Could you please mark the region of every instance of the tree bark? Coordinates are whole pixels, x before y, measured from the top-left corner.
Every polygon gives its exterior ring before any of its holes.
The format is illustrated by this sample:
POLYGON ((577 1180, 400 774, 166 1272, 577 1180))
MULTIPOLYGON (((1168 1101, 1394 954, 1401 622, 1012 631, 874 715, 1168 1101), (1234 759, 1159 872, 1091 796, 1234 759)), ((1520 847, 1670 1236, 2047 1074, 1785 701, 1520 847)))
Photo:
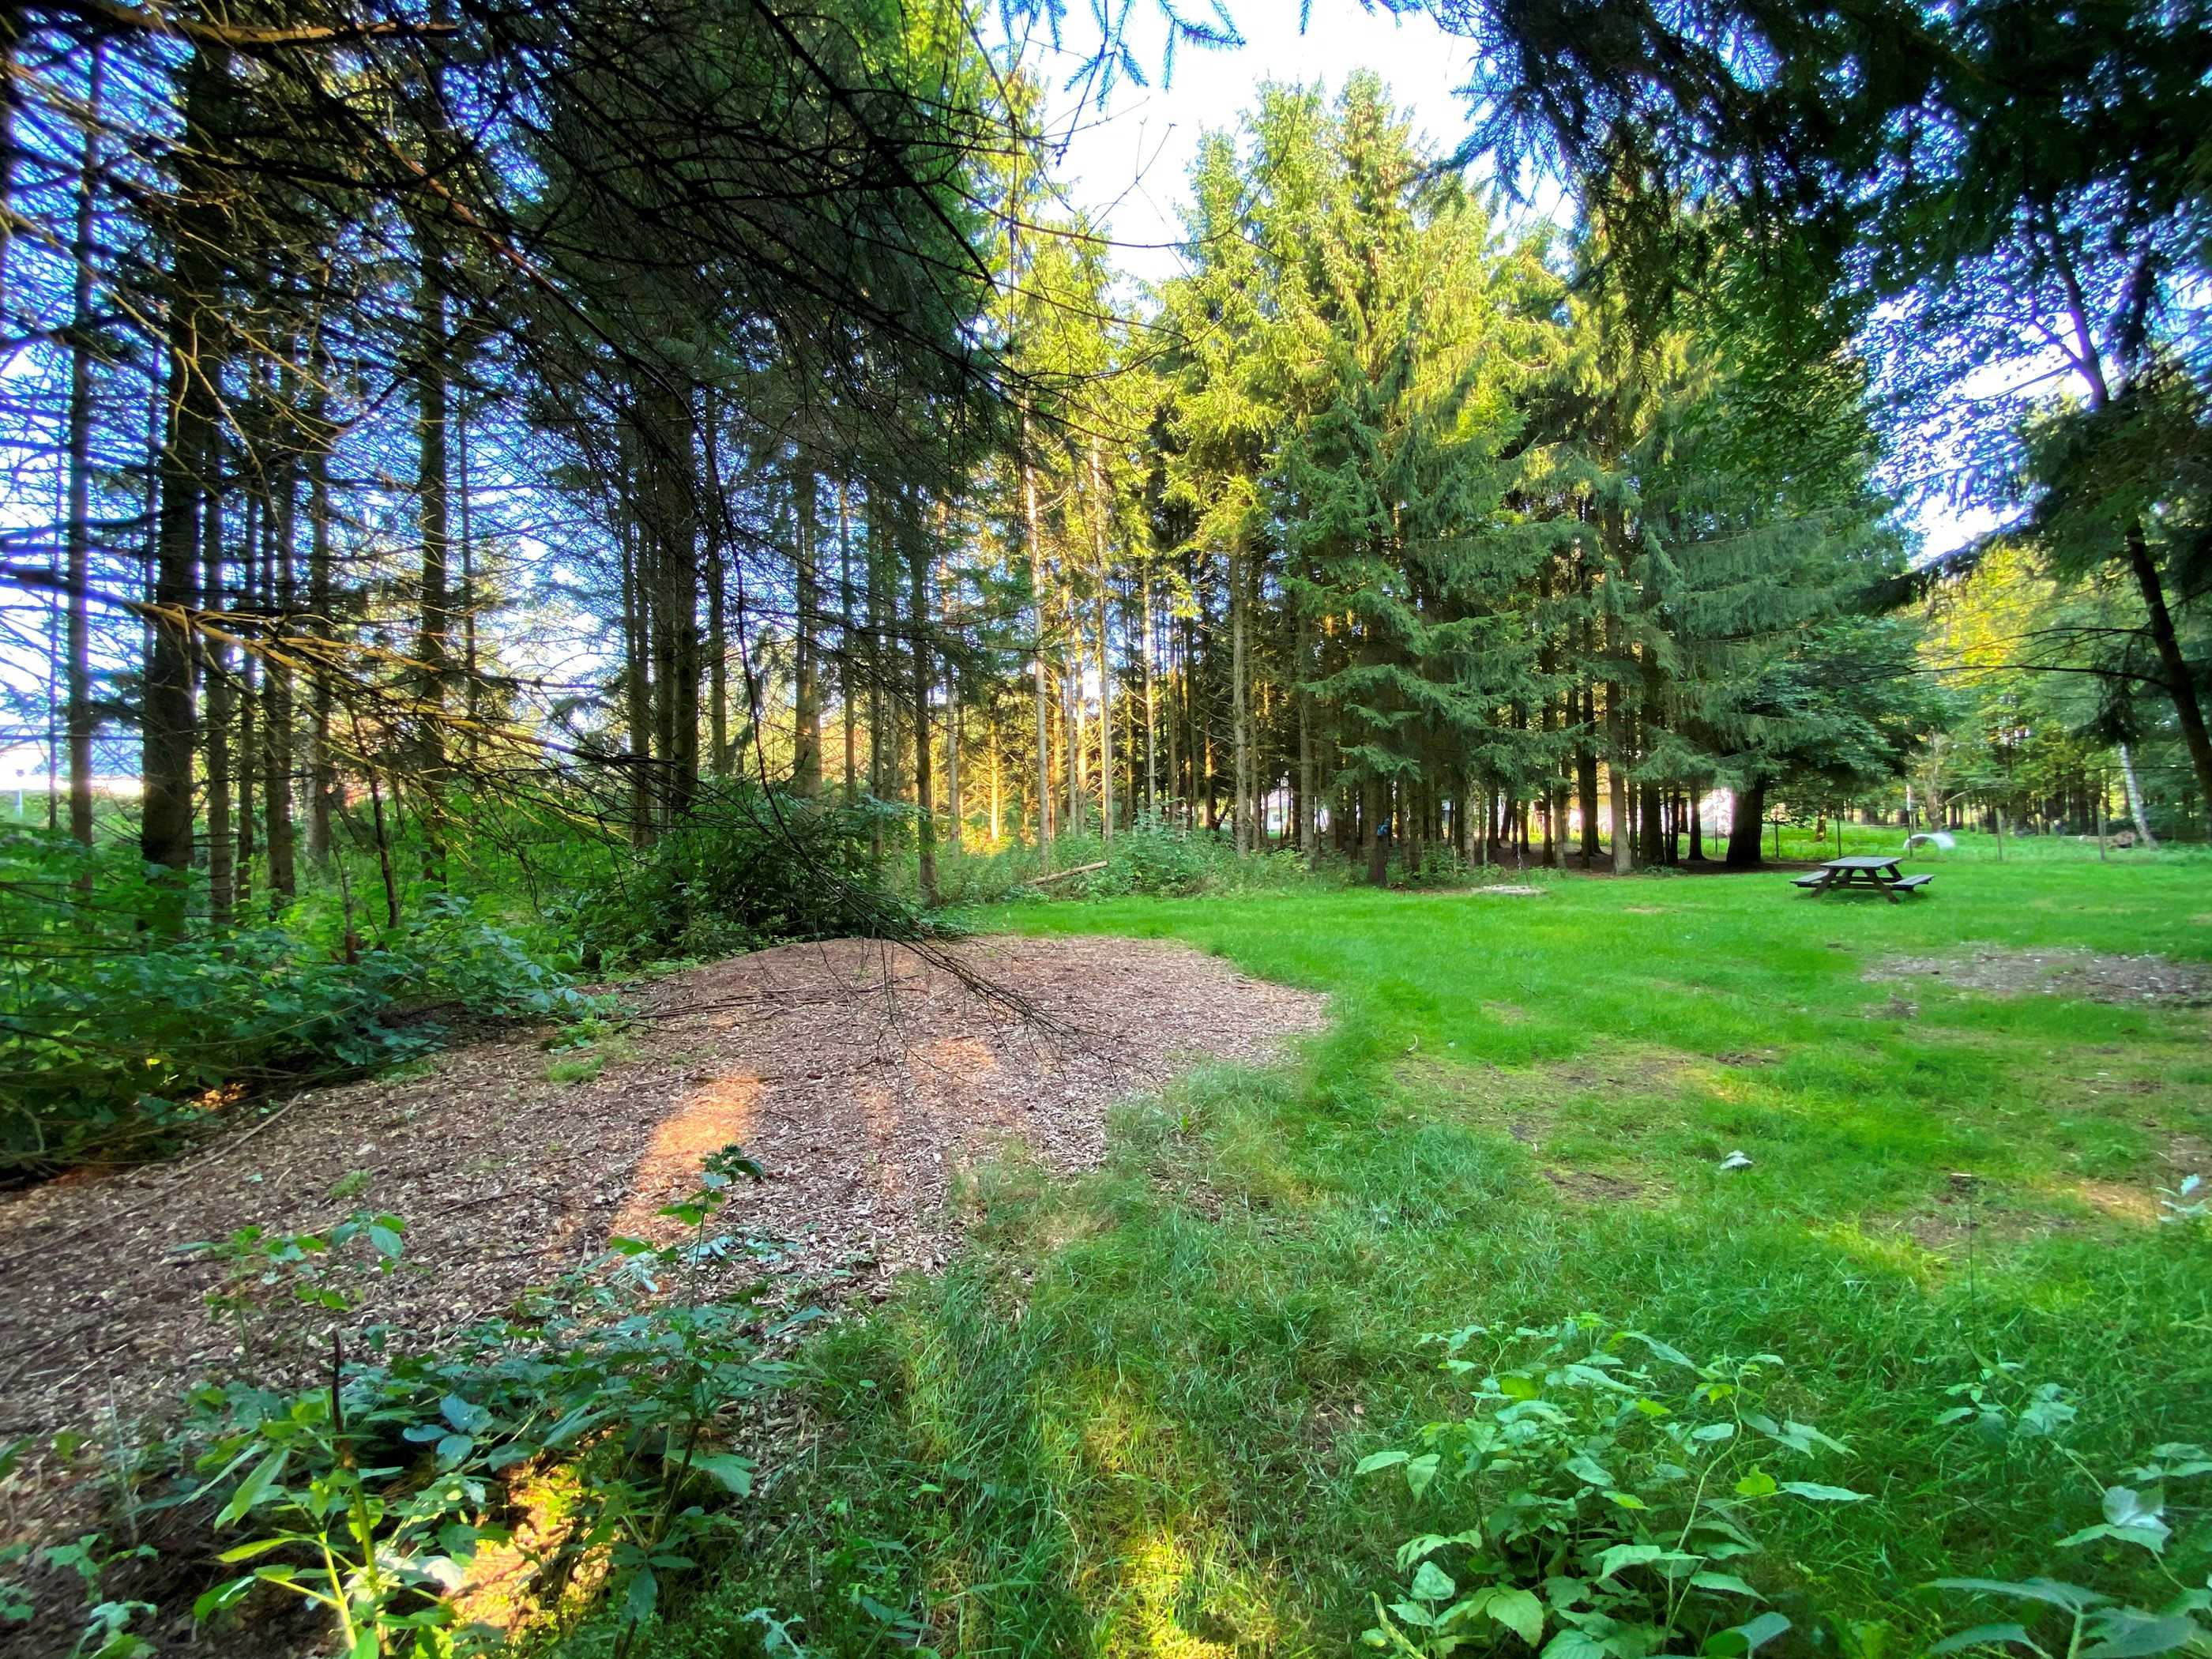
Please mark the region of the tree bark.
POLYGON ((1108 564, 1109 505, 1105 494, 1098 439, 1092 437, 1089 450, 1089 470, 1092 512, 1093 561, 1098 583, 1095 606, 1097 634, 1097 668, 1100 684, 1099 750, 1102 838, 1110 844, 1115 828, 1114 755, 1114 688, 1109 653, 1109 576, 1108 564))
POLYGON ((2129 744, 2123 743, 2118 746, 2125 795, 2130 816, 2139 839, 2146 848, 2154 849, 2158 844, 2149 827, 2129 744))
POLYGON ((1229 599, 1231 613, 1232 743, 1235 775, 1234 826, 1235 847, 1239 854, 1255 852, 1257 843, 1251 803, 1255 792, 1249 672, 1249 627, 1243 568, 1249 557, 1240 548, 1231 547, 1228 561, 1229 599))
POLYGON ((2186 750, 2194 770, 2201 798, 2212 803, 2212 739, 2190 666, 2181 649, 2163 591, 2163 585, 2140 520, 2128 525, 2125 538, 2130 565, 2145 604, 2148 626, 2164 677, 2177 712, 2186 750))
POLYGON ((930 539, 918 527, 909 562, 913 672, 913 711, 919 892, 925 906, 933 907, 938 902, 933 785, 931 750, 930 705, 932 682, 927 587, 931 555, 930 539))
POLYGON ((165 933, 182 934, 194 839, 192 761, 196 712, 192 678, 193 629, 190 619, 202 516, 220 410, 215 388, 224 349, 220 330, 220 272, 212 251, 229 245, 227 216, 220 205, 220 181, 212 177, 205 160, 221 118, 224 69, 213 54, 195 52, 185 70, 185 115, 177 149, 177 215, 164 333, 168 368, 166 428, 159 459, 153 598, 157 610, 149 643, 142 710, 141 858, 162 870, 154 922, 165 933))
POLYGON ((1736 787, 1732 792, 1731 816, 1725 864, 1731 869, 1756 868, 1761 862, 1761 836, 1768 785, 1763 781, 1736 787))
POLYGON ((1030 416, 1026 406, 1022 410, 1019 440, 1021 449, 1021 480, 1025 547, 1031 580, 1036 635, 1032 658, 1036 741, 1037 842, 1042 872, 1052 870, 1054 827, 1049 748, 1050 703, 1046 653, 1046 595, 1036 477, 1031 452, 1030 416))
MULTIPOLYGON (((70 830, 73 839, 88 848, 93 844, 93 736, 88 588, 90 551, 89 492, 91 470, 93 240, 99 160, 98 139, 104 94, 105 57, 96 43, 91 53, 86 121, 81 152, 72 246, 73 273, 69 347, 70 369, 67 426, 68 474, 66 665, 66 718, 70 830)), ((0 75, 12 72, 13 20, 0 27, 0 75)), ((0 145, 12 140, 12 122, 0 128, 0 145)), ((89 868, 78 883, 81 891, 90 892, 89 868)))
POLYGON ((801 453, 795 479, 797 528, 794 632, 793 636, 793 792, 802 798, 812 798, 820 793, 821 757, 817 630, 820 605, 818 586, 818 484, 810 459, 801 453))

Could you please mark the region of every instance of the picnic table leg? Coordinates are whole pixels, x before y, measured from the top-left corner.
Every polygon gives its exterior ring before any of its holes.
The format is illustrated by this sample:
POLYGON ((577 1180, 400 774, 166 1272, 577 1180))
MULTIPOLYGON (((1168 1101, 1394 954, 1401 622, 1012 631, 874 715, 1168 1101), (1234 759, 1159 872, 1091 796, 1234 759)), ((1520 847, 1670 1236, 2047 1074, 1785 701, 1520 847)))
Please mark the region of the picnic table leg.
POLYGON ((1893 904, 1901 903, 1901 897, 1892 879, 1870 871, 1869 874, 1881 890, 1887 901, 1893 904))

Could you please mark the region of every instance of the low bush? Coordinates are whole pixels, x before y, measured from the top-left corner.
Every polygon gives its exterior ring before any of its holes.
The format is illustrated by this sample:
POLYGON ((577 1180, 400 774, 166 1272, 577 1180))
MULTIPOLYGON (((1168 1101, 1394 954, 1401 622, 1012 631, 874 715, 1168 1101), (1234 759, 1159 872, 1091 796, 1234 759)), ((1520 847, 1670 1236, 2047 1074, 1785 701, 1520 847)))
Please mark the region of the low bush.
MULTIPOLYGON (((180 1424, 159 1442, 112 1453, 129 1471, 138 1517, 173 1510, 214 1535, 214 1571, 195 1592, 191 1613, 218 1651, 226 1633, 292 1596, 319 1607, 352 1659, 442 1659, 499 1650, 503 1633, 469 1625, 468 1586, 480 1551, 516 1542, 516 1519, 528 1515, 525 1583, 510 1592, 528 1613, 611 1620, 619 1652, 654 1614, 667 1580, 693 1571, 736 1522, 732 1504, 750 1492, 754 1463, 731 1443, 728 1419, 784 1378, 763 1346, 814 1316, 764 1311, 760 1282, 708 1285, 708 1275, 769 1247, 719 1226, 736 1186, 761 1174, 735 1146, 707 1158, 696 1191, 659 1212, 687 1230, 674 1245, 617 1238, 611 1255, 524 1297, 510 1316, 477 1322, 434 1349, 374 1325, 344 1345, 366 1277, 408 1271, 402 1220, 362 1212, 326 1234, 277 1237, 252 1228, 204 1249, 228 1268, 210 1304, 239 1322, 244 1373, 195 1387, 180 1424)), ((102 1640, 126 1638, 137 1614, 164 1619, 180 1609, 119 1601, 102 1640)))
POLYGON ((642 857, 615 863, 577 897, 568 915, 587 968, 613 968, 676 959, 719 957, 777 943, 855 935, 896 937, 922 930, 917 912, 886 886, 872 857, 877 836, 893 848, 904 839, 908 815, 900 808, 871 801, 848 805, 800 800, 747 787, 731 789, 706 803, 686 822, 662 835, 642 857))
POLYGON ((582 1011, 587 1005, 565 975, 539 961, 459 896, 433 892, 373 946, 328 950, 276 923, 170 938, 150 928, 152 888, 142 868, 107 858, 98 872, 97 902, 77 902, 75 881, 92 859, 64 837, 30 833, 0 840, 0 917, 9 946, 0 963, 0 1173, 24 1174, 79 1161, 149 1158, 208 1117, 218 1091, 267 1081, 349 1074, 411 1057, 434 1045, 439 1032, 417 1016, 442 1005, 481 1015, 550 1017, 582 1011))

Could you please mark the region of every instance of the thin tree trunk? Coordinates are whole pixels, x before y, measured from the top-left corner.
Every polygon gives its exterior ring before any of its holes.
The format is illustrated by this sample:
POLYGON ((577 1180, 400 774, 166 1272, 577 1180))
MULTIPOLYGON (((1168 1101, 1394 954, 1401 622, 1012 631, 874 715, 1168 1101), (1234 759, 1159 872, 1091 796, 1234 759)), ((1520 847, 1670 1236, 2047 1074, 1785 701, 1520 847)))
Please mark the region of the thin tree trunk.
POLYGON ((424 876, 435 884, 445 881, 443 805, 445 754, 443 721, 449 672, 451 608, 447 588, 449 548, 447 425, 449 389, 448 343, 442 248, 433 229, 426 223, 416 226, 416 319, 421 337, 416 378, 417 425, 417 501, 420 537, 420 616, 416 650, 418 718, 416 779, 425 843, 424 876))
MULTIPOLYGON (((325 366, 318 357, 309 402, 310 446, 307 461, 309 488, 309 606, 317 638, 327 642, 335 635, 331 611, 333 601, 328 466, 330 447, 325 366)), ((334 686, 329 665, 319 659, 313 671, 310 732, 312 749, 307 842, 310 859, 319 866, 327 864, 332 853, 332 819, 337 790, 337 771, 331 741, 334 686)))
MULTIPOLYGON (((264 817, 272 910, 296 896, 295 836, 293 815, 295 709, 293 672, 287 662, 273 659, 265 666, 264 817)), ((295 461, 288 455, 279 473, 263 588, 289 629, 295 606, 295 562, 298 483, 295 461)))
MULTIPOLYGON (((234 712, 226 644, 210 635, 203 635, 203 669, 207 714, 205 755, 210 922, 219 930, 234 919, 235 848, 231 815, 233 803, 231 757, 232 720, 234 712)), ((206 609, 221 610, 222 604, 222 534, 220 494, 210 490, 202 500, 202 603, 206 609)))
POLYGON ((1141 626, 1142 695, 1144 699, 1146 778, 1143 797, 1147 817, 1157 818, 1159 810, 1158 796, 1157 692, 1155 674, 1156 616, 1151 563, 1146 561, 1141 567, 1141 626))
POLYGON ((818 483, 811 461, 802 453, 795 482, 798 525, 793 647, 793 791, 801 798, 811 798, 819 793, 821 780, 821 744, 817 630, 819 623, 818 559, 818 483))
POLYGON ((928 583, 932 550, 930 538, 918 529, 909 561, 910 595, 909 617, 912 632, 913 698, 918 887, 923 905, 933 907, 938 902, 936 848, 930 716, 932 686, 931 653, 928 646, 928 583))
POLYGON ((854 669, 857 658, 854 638, 855 594, 854 589, 848 482, 841 478, 836 488, 840 559, 840 641, 839 688, 842 712, 845 799, 848 805, 858 799, 856 738, 856 708, 854 697, 854 669))
POLYGON ((1235 848, 1241 855, 1256 851, 1257 840, 1251 811, 1255 775, 1248 664, 1248 620, 1243 567, 1249 556, 1232 546, 1228 559, 1229 598, 1231 613, 1232 729, 1235 848))
MULTIPOLYGON (((85 125, 80 161, 72 249, 74 268, 69 345, 70 368, 67 428, 69 493, 66 534, 67 608, 65 648, 70 831, 75 841, 89 848, 94 836, 92 781, 94 720, 91 697, 88 586, 90 555, 89 492, 91 473, 93 240, 99 161, 98 140, 104 95, 105 58, 97 43, 92 49, 87 101, 89 117, 85 125)), ((12 80, 13 19, 0 28, 0 73, 12 80)), ((0 180, 0 210, 8 204, 3 185, 14 174, 11 153, 4 180, 0 180)), ((0 147, 12 142, 12 120, 0 128, 0 147)), ((78 883, 81 891, 90 892, 91 878, 88 867, 78 883)), ((10 117, 15 94, 6 93, 10 117)))
POLYGON ((1094 435, 1089 446, 1089 474, 1091 505, 1093 559, 1098 586, 1096 599, 1097 667, 1100 684, 1099 757, 1102 837, 1110 844, 1115 829, 1114 754, 1114 685, 1109 652, 1109 505, 1105 493, 1099 441, 1094 435))
POLYGON ((1035 472, 1031 459, 1029 415, 1024 408, 1021 426, 1021 468, 1025 542, 1032 586, 1036 632, 1033 656, 1037 781, 1036 811, 1041 871, 1050 873, 1053 865, 1053 809, 1049 757, 1049 691, 1046 661, 1046 599, 1035 472))
POLYGON ((2126 801, 2137 836, 2145 848, 2154 849, 2158 844, 2148 823, 2129 744, 2123 743, 2118 746, 2126 801))

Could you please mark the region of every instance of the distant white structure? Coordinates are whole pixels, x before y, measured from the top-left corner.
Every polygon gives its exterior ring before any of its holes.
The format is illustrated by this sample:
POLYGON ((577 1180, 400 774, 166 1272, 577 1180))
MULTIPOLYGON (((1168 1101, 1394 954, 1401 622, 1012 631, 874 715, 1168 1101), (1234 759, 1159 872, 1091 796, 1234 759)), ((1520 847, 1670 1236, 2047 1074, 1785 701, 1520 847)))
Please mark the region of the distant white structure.
MULTIPOLYGON (((32 814, 43 817, 45 798, 66 784, 58 784, 49 765, 46 746, 40 744, 20 744, 0 749, 0 793, 12 793, 15 816, 19 821, 32 814)), ((90 782, 94 795, 135 799, 141 793, 141 780, 134 775, 95 775, 90 782)))
POLYGON ((1917 833, 1908 836, 1905 843, 1905 851, 1910 853, 1925 846, 1933 846, 1943 851, 1952 850, 1956 845, 1955 839, 1950 833, 1942 831, 1917 833))

